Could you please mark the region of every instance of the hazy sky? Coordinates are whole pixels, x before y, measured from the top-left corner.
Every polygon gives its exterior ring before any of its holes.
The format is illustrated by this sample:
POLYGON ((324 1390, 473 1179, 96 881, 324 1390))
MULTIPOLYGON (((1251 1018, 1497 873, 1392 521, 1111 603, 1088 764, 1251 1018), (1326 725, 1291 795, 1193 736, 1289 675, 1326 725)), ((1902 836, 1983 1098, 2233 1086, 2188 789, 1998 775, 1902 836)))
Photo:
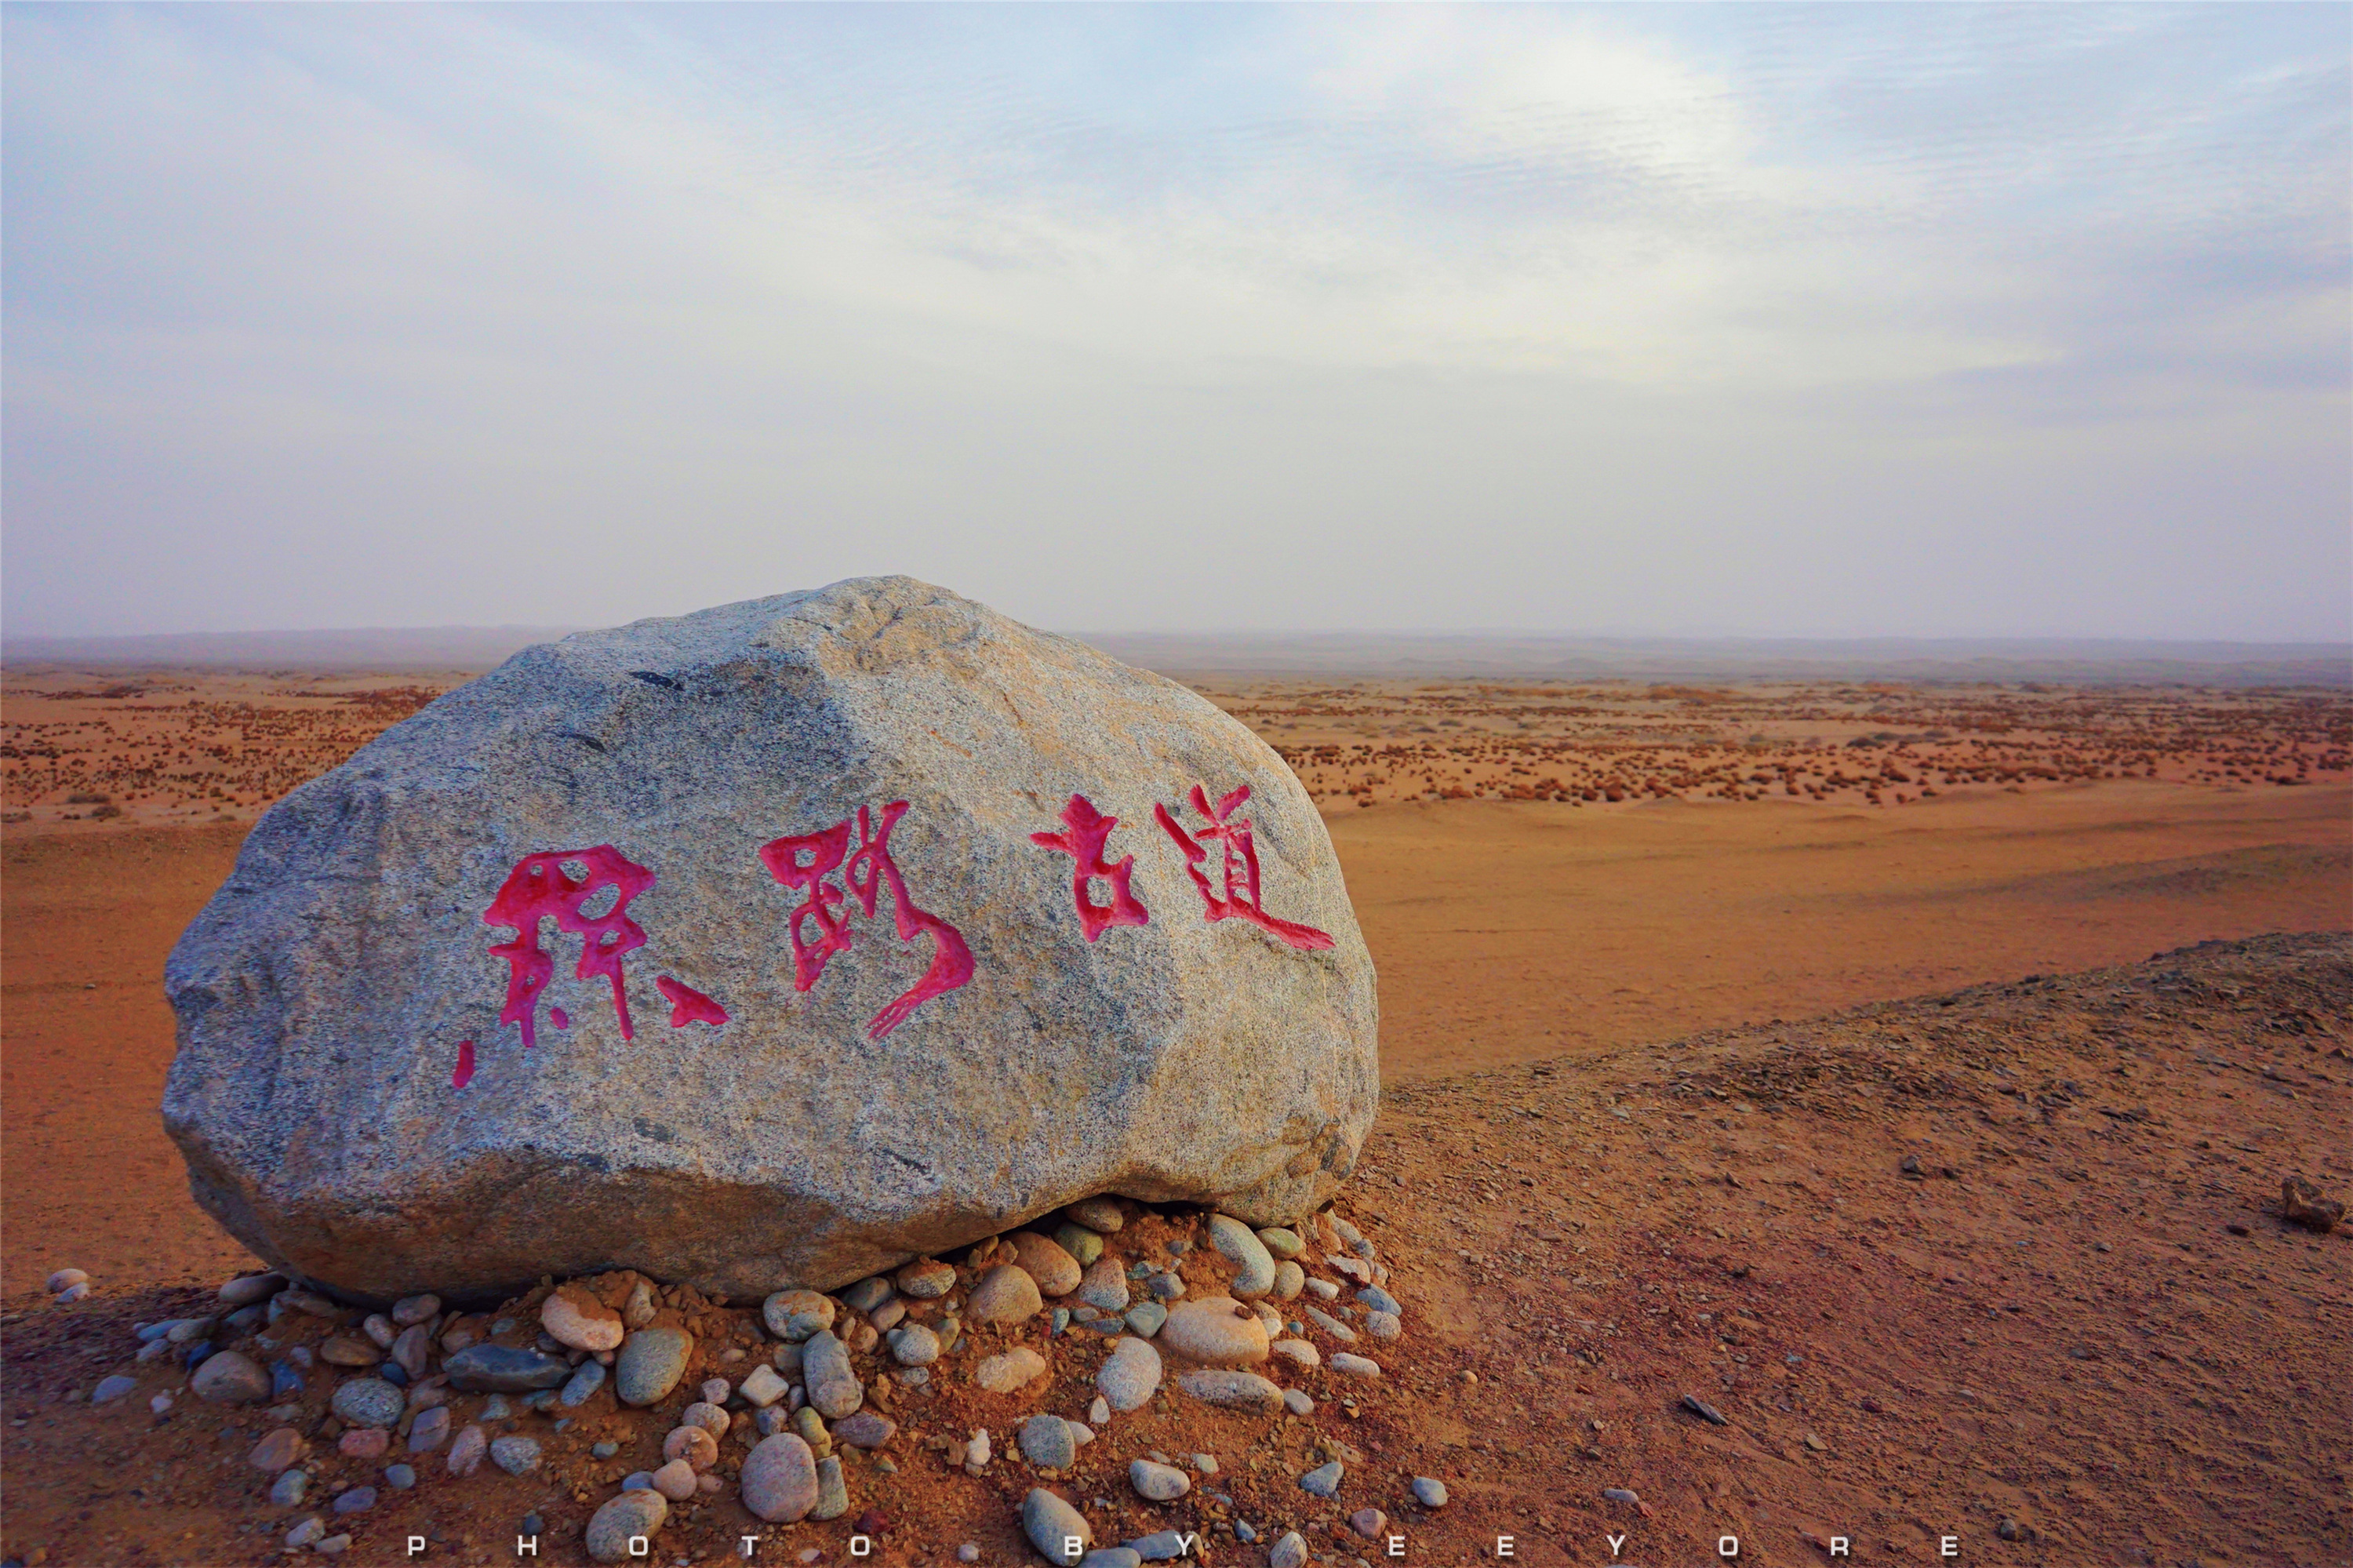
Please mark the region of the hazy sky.
POLYGON ((885 570, 913 572, 1054 629, 1504 628, 1677 633, 2353 637, 2353 11, 2341 5, 1632 6, 1629 8, 13 6, 5 8, 5 616, 13 633, 625 620, 885 570))

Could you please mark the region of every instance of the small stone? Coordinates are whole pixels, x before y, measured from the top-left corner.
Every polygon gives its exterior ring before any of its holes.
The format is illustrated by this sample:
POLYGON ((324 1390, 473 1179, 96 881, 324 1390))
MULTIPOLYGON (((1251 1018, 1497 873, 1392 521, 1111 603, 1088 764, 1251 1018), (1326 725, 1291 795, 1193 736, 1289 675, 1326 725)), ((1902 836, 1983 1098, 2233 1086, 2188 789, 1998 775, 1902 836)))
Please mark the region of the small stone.
POLYGON ((821 1457, 832 1453, 832 1436, 821 1416, 813 1407, 804 1405, 792 1412, 791 1425, 793 1431, 807 1444, 816 1456, 821 1457))
POLYGON ((114 1374, 100 1380, 92 1391, 91 1402, 94 1405, 111 1403, 127 1396, 135 1390, 137 1383, 134 1378, 121 1374, 114 1374))
POLYGON ((57 1270, 47 1277, 47 1287, 53 1294, 61 1293, 76 1286, 89 1283, 90 1276, 84 1271, 72 1266, 57 1270))
POLYGON ((593 1360, 586 1360, 575 1369, 559 1394, 559 1403, 568 1408, 575 1408, 586 1403, 606 1382, 607 1374, 606 1367, 593 1360))
POLYGON ((264 1303, 284 1288, 287 1283, 282 1276, 273 1273, 260 1273, 237 1277, 224 1283, 217 1292, 217 1298, 225 1306, 239 1308, 264 1303))
POLYGON ((1136 1338, 1122 1338, 1097 1374, 1096 1383, 1102 1397, 1109 1408, 1103 1419, 1107 1420, 1110 1409, 1124 1412, 1139 1408, 1148 1401, 1160 1385, 1164 1371, 1161 1357, 1150 1343, 1136 1338))
POLYGON ((1685 1393, 1679 1402, 1679 1408, 1696 1415, 1714 1425, 1729 1425, 1728 1419, 1714 1406, 1700 1399, 1694 1394, 1685 1393))
POLYGON ((763 1304, 763 1319, 770 1333, 787 1342, 800 1343, 832 1327, 836 1314, 834 1303, 819 1292, 804 1289, 779 1291, 768 1297, 763 1304))
POLYGON ((1176 1299, 1186 1295, 1187 1287, 1181 1277, 1173 1273, 1159 1273, 1150 1277, 1146 1283, 1146 1288, 1151 1297, 1162 1302, 1176 1299))
POLYGON ((1304 1288, 1309 1292, 1326 1301, 1336 1299, 1340 1292, 1337 1285, 1330 1281, 1314 1278, 1305 1278, 1304 1288))
POLYGON ((1176 1386, 1190 1396, 1214 1405, 1271 1415, 1281 1414, 1284 1407, 1283 1390, 1265 1378, 1251 1372, 1223 1369, 1203 1369, 1182 1373, 1176 1380, 1176 1386))
POLYGON ((668 1395, 681 1379, 694 1345, 693 1336, 681 1328, 650 1327, 628 1334, 617 1354, 614 1370, 617 1395, 623 1404, 640 1407, 651 1404, 668 1395))
POLYGON ((398 1423, 406 1409, 406 1397, 398 1388, 378 1378, 358 1378, 345 1382, 336 1389, 330 1403, 334 1414, 350 1425, 390 1428, 398 1423))
POLYGON ((965 1446, 965 1467, 969 1474, 978 1475, 991 1458, 991 1443, 988 1430, 976 1429, 965 1446))
POLYGON ((651 1477, 651 1488, 671 1502, 683 1502, 697 1494, 697 1472, 687 1460, 681 1458, 670 1461, 654 1471, 651 1477))
POLYGON ((1602 1493, 1604 1499, 1631 1506, 1640 1506, 1641 1499, 1638 1493, 1629 1488, 1605 1488, 1602 1493))
POLYGON ((1803 1435, 1802 1442, 1808 1449, 1814 1452, 1827 1452, 1829 1446, 1826 1442, 1811 1432, 1803 1435))
POLYGON ((817 1457, 798 1435, 781 1434, 764 1439, 744 1461, 740 1480, 744 1507, 769 1523, 795 1522, 806 1517, 818 1500, 817 1457))
POLYGON ((1103 1255, 1104 1241, 1101 1234, 1074 1223, 1066 1223, 1056 1229, 1050 1239, 1051 1244, 1070 1257, 1082 1269, 1092 1265, 1103 1255))
POLYGON ((686 1405, 679 1416, 680 1425, 699 1426, 706 1430, 715 1438, 723 1438, 731 1429, 733 1419, 723 1406, 699 1401, 686 1405))
POLYGON ((1270 1551, 1269 1568, 1303 1568, 1308 1560, 1309 1552, 1303 1538, 1294 1530, 1282 1537, 1270 1551))
POLYGON ((248 1462, 256 1468, 273 1475, 287 1468, 299 1459, 306 1445, 306 1440, 300 1431, 291 1427, 280 1427, 268 1434, 248 1454, 248 1462))
POLYGON ((1050 1413, 1032 1415, 1019 1429, 1016 1440, 1023 1457, 1033 1467, 1042 1469, 1067 1469, 1075 1463, 1077 1444, 1066 1422, 1050 1413))
POLYGON ((366 1340, 345 1335, 330 1337, 320 1346, 317 1353, 322 1361, 332 1365, 354 1368, 373 1367, 384 1359, 379 1349, 366 1340))
POLYGON ((332 1557, 349 1549, 353 1538, 349 1532, 342 1532, 318 1541, 312 1547, 313 1552, 332 1557))
POLYGON ((627 1332, 619 1312, 607 1306, 585 1285, 575 1282, 558 1287, 542 1304, 539 1321, 546 1333, 565 1347, 591 1351, 618 1349, 627 1332))
POLYGON ((337 1451, 346 1457, 366 1459, 380 1458, 389 1448, 390 1434, 385 1428, 378 1426, 351 1427, 342 1433, 337 1439, 337 1451))
POLYGON ((871 1409, 866 1409, 837 1422, 833 1428, 833 1436, 839 1443, 867 1450, 878 1449, 888 1444, 898 1430, 898 1423, 871 1409))
POLYGON ((1140 1562, 1163 1562, 1181 1559, 1188 1555, 1192 1548, 1199 1542, 1197 1532, 1183 1532, 1171 1530, 1155 1532, 1128 1542, 1127 1549, 1140 1562))
POLYGON ((1021 1510, 1022 1530, 1033 1545, 1045 1558, 1066 1568, 1076 1568, 1093 1541, 1092 1527, 1075 1506, 1053 1492, 1039 1487, 1026 1495, 1021 1510))
POLYGON ((208 1403, 235 1404, 258 1404, 271 1397, 272 1379, 269 1372, 240 1352, 223 1351, 207 1357, 196 1369, 190 1383, 191 1392, 208 1403))
POLYGON ((1335 1496, 1345 1475, 1345 1470, 1341 1461, 1334 1460, 1302 1476, 1297 1482, 1301 1489, 1319 1498, 1330 1499, 1335 1496))
POLYGON ((1374 1286, 1358 1290, 1356 1299, 1371 1310, 1401 1317, 1403 1308, 1393 1296, 1379 1287, 1374 1286))
POLYGON ((941 1353, 940 1340, 934 1330, 923 1324, 909 1324, 893 1331, 889 1340, 891 1353, 894 1361, 902 1366, 924 1366, 935 1361, 941 1353))
POLYGON ((1301 1308, 1306 1319, 1332 1337, 1345 1343, 1354 1342, 1357 1337, 1356 1330, 1345 1323, 1313 1306, 1307 1306, 1301 1308))
POLYGON ((423 1376, 429 1362, 431 1341, 429 1330, 426 1325, 419 1324, 402 1329, 390 1348, 390 1361, 412 1380, 423 1376))
POLYGON ((1091 1403, 1087 1418, 1093 1425, 1100 1426, 1107 1425, 1111 1414, 1111 1407, 1106 1398, 1099 1395, 1091 1403))
POLYGON ((661 1451, 666 1462, 684 1461, 692 1469, 699 1472, 717 1464, 720 1455, 718 1438, 705 1427, 699 1425, 680 1425, 666 1436, 661 1451))
POLYGON ((1237 1267, 1237 1273, 1229 1287, 1229 1294, 1240 1300, 1266 1295, 1274 1288, 1275 1261, 1268 1247, 1248 1225, 1229 1216, 1213 1213, 1207 1221, 1209 1244, 1237 1267))
POLYGON ((1446 1506, 1449 1499, 1448 1490, 1442 1480, 1428 1477, 1415 1477, 1410 1483, 1411 1490, 1417 1503, 1427 1509, 1438 1509, 1446 1506))
POLYGON ((1377 1362, 1369 1358, 1347 1352, 1337 1352, 1331 1357, 1328 1363, 1331 1371, 1337 1375, 1366 1379, 1376 1379, 1381 1375, 1381 1369, 1377 1362))
POLYGON ((1283 1339, 1272 1342, 1269 1348, 1272 1355, 1305 1368, 1314 1368, 1323 1364, 1320 1351, 1309 1341, 1297 1339, 1283 1339))
POLYGON ((841 1460, 836 1456, 818 1460, 817 1470, 818 1498, 807 1517, 813 1520, 826 1520, 838 1518, 848 1511, 850 1503, 841 1460))
POLYGON ((1356 1533, 1368 1539, 1377 1537, 1388 1521, 1386 1514, 1380 1510, 1370 1507, 1355 1511, 1349 1518, 1349 1525, 1356 1533))
POLYGON ((1256 1234, 1261 1243, 1273 1257, 1281 1262, 1298 1258, 1305 1250, 1305 1243, 1294 1231, 1284 1227, 1271 1227, 1258 1231, 1256 1234))
POLYGON ((1157 1338, 1161 1349, 1208 1365, 1240 1367, 1265 1361, 1268 1355, 1268 1336, 1262 1321, 1240 1302, 1224 1297, 1209 1297, 1186 1301, 1172 1308, 1157 1338))
POLYGON ((375 1488, 363 1486, 347 1489, 336 1497, 331 1505, 331 1511, 339 1516, 366 1511, 375 1506, 378 1495, 375 1488))
POLYGON ((1396 1340, 1401 1336, 1402 1329, 1401 1320, 1396 1314, 1377 1310, 1367 1313, 1365 1326, 1366 1333, 1375 1339, 1396 1340))
POLYGON ((490 1445, 490 1457, 498 1467, 510 1475, 522 1476, 536 1468, 542 1460, 541 1445, 533 1438, 511 1435, 495 1438, 490 1445))
MULTIPOLYGON (((1027 1320, 1043 1309, 1043 1300, 1038 1282, 1022 1267, 1015 1264, 1000 1264, 991 1268, 973 1292, 965 1308, 971 1321, 986 1326, 1008 1325, 1027 1320)), ((1071 1286, 1076 1284, 1075 1265, 1071 1286)))
POLYGON ((625 1327, 632 1332, 650 1325, 657 1314, 652 1287, 649 1281, 638 1279, 633 1286, 621 1311, 625 1327))
POLYGON ((302 1312, 307 1315, 322 1319, 332 1319, 340 1316, 343 1310, 335 1302, 314 1292, 300 1288, 289 1288, 274 1297, 277 1305, 287 1310, 302 1312))
POLYGON ((1191 1480, 1180 1469, 1139 1457, 1130 1463, 1129 1477, 1131 1485, 1140 1497, 1154 1502, 1168 1502, 1181 1497, 1191 1489, 1191 1480))
POLYGON ((1066 1421, 1065 1425, 1069 1430, 1074 1444, 1078 1446, 1083 1446, 1094 1441, 1095 1433, 1085 1424, 1074 1421, 1066 1421))
POLYGON ((298 1549, 311 1546, 325 1537, 326 1528, 322 1520, 315 1515, 298 1523, 283 1539, 285 1545, 290 1549, 298 1549))
POLYGON ((477 1470, 488 1452, 488 1438, 484 1430, 480 1425, 470 1425, 459 1431, 450 1446, 446 1461, 447 1473, 454 1477, 470 1476, 477 1470))
POLYGON ((405 1463, 396 1463, 385 1467, 384 1474, 386 1484, 396 1489, 404 1490, 412 1489, 417 1482, 417 1472, 412 1467, 405 1463))
POLYGON ((149 1402, 150 1412, 160 1416, 174 1408, 174 1402, 171 1393, 158 1393, 149 1402))
POLYGON ((1295 1262, 1285 1260, 1276 1265, 1272 1295, 1279 1299, 1288 1301, 1295 1299, 1305 1287, 1306 1279, 1303 1269, 1295 1262))
POLYGON ((873 1276, 856 1283, 841 1293, 841 1302, 852 1310, 870 1314, 893 1296, 893 1287, 890 1279, 881 1276, 873 1276))
POLYGON ((1095 1309, 1115 1313, 1124 1311, 1130 1303, 1130 1293, 1125 1275, 1116 1257, 1100 1256, 1086 1266, 1078 1291, 1080 1301, 1095 1309))
POLYGON ((310 1478, 307 1473, 300 1469, 290 1468, 278 1475, 268 1495, 271 1503, 279 1507, 295 1507, 301 1503, 307 1491, 310 1478))
POLYGON ((1079 1568, 1139 1568, 1143 1559, 1138 1551, 1128 1545, 1089 1550, 1080 1561, 1079 1568))
POLYGON ((1124 1321, 1130 1330, 1146 1339, 1155 1336, 1164 1326, 1169 1315, 1167 1308, 1156 1300, 1148 1300, 1134 1304, 1124 1313, 1124 1321))
POLYGON ((820 1329, 806 1338, 803 1346, 803 1375, 808 1403, 825 1416, 837 1419, 854 1414, 862 1404, 864 1394, 863 1383, 851 1365, 848 1348, 829 1331, 820 1329))
POLYGON ((901 1293, 919 1300, 932 1300, 944 1296, 955 1286, 956 1277, 954 1266, 936 1259, 926 1258, 914 1261, 902 1267, 895 1277, 895 1284, 901 1293))
POLYGON ((1010 1393, 1026 1386, 1046 1373, 1049 1364, 1039 1353, 1026 1347, 1018 1348, 986 1359, 975 1369, 973 1382, 984 1391, 999 1393, 1010 1393))
POLYGON ((380 1314, 369 1314, 363 1323, 363 1330, 368 1340, 380 1350, 388 1351, 398 1330, 387 1315, 380 1314))
POLYGON ((481 1342, 446 1356, 441 1367, 452 1388, 470 1393, 520 1393, 558 1388, 569 1380, 573 1370, 566 1360, 533 1350, 481 1342))
POLYGON ((427 1323, 439 1314, 442 1303, 438 1296, 427 1293, 403 1298, 396 1302, 390 1314, 395 1323, 405 1327, 427 1323))
POLYGON ((981 1556, 981 1550, 976 1542, 965 1542, 957 1547, 956 1555, 958 1562, 968 1564, 977 1563, 981 1556))
POLYGON ((785 1397, 791 1385, 771 1367, 764 1363, 754 1368, 740 1383, 739 1391, 746 1401, 756 1409, 765 1409, 785 1397))
POLYGON ((512 1409, 504 1395, 493 1394, 484 1404, 480 1414, 483 1422, 494 1422, 511 1419, 512 1415, 512 1409))
POLYGON ((271 1397, 281 1399, 299 1394, 303 1391, 304 1383, 300 1371, 285 1360, 271 1363, 271 1397))
POLYGON ((669 1503, 660 1494, 649 1489, 620 1493, 599 1507, 586 1528, 585 1545, 591 1558, 599 1563, 623 1562, 631 1556, 631 1540, 654 1536, 667 1520, 669 1503))

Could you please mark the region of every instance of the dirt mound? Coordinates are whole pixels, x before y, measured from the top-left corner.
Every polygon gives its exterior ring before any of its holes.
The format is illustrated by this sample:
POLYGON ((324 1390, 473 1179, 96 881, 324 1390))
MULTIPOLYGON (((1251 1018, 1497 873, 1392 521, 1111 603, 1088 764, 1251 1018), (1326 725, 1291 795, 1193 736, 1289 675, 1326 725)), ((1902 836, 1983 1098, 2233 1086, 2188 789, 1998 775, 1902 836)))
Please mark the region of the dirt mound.
MULTIPOLYGON (((1386 1535, 1406 1535, 1409 1562, 1466 1562, 1506 1533, 1525 1563, 1619 1561, 1707 1562, 1732 1534, 1748 1562, 1827 1561, 1815 1542, 1848 1536, 1859 1561, 1931 1561, 1948 1534, 1968 1562, 2331 1562, 2353 1555, 2342 1450, 2353 1398, 2335 1372, 2353 1311, 2353 1232, 2316 1233, 2281 1214, 2283 1178, 2301 1175, 2324 1200, 2353 1192, 2353 938, 2333 934, 2204 944, 2131 966, 1862 1008, 1805 1023, 1715 1032, 1658 1046, 1418 1083, 1392 1095, 1341 1207, 1377 1246, 1406 1318, 1376 1380, 1329 1385, 1313 1415, 1269 1420, 1171 1399, 1106 1427, 1056 1485, 1085 1503, 1099 1542, 1164 1530, 1198 1533, 1207 1561, 1256 1563, 1291 1529, 1338 1563, 1384 1562, 1386 1535), (1165 1506, 1137 1500, 1126 1467, 1152 1453, 1217 1456, 1217 1479, 1165 1506), (1345 1477, 1328 1501, 1297 1483, 1336 1458, 1345 1477), (1444 1507, 1414 1501, 1415 1477, 1444 1481, 1444 1507), (1386 1514, 1375 1540, 1348 1522, 1368 1507, 1386 1514)), ((101 1279, 90 1300, 5 1316, 6 1552, 22 1563, 275 1562, 286 1530, 369 1467, 337 1456, 323 1408, 302 1416, 322 1471, 302 1510, 268 1505, 269 1478, 246 1461, 267 1420, 181 1396, 159 1417, 147 1401, 178 1381, 134 1361, 133 1323, 207 1311, 210 1294, 101 1279), (101 1376, 137 1371, 136 1395, 95 1410, 87 1400, 101 1376)), ((1018 1420, 976 1423, 959 1393, 933 1412, 909 1396, 883 1460, 855 1460, 858 1508, 828 1523, 764 1528, 729 1493, 691 1505, 659 1536, 659 1560, 716 1563, 758 1532, 757 1561, 842 1563, 863 1528, 881 1564, 947 1563, 969 1542, 985 1563, 1034 1562, 1018 1512, 1034 1477, 1009 1441, 1018 1420), (990 1424, 997 1454, 977 1477, 929 1438, 963 1439, 990 1424)), ((512 1562, 512 1534, 534 1511, 546 1530, 541 1562, 584 1562, 581 1529, 603 1495, 543 1416, 516 1418, 550 1450, 541 1471, 426 1478, 352 1519, 352 1562, 512 1562)), ((667 1404, 638 1422, 628 1441, 659 1443, 672 1416, 667 1404)))

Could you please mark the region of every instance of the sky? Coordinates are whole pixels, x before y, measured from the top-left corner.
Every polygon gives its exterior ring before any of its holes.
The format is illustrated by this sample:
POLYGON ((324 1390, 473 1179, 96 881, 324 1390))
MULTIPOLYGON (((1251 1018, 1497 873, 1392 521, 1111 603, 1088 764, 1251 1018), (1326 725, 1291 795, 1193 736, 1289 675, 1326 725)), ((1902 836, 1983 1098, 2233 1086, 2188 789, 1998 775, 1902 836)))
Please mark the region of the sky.
POLYGON ((608 624, 882 572, 909 572, 1056 630, 1518 630, 1683 635, 2353 639, 2353 6, 1857 4, 1820 6, 0 6, 0 626, 16 636, 385 626, 608 624))

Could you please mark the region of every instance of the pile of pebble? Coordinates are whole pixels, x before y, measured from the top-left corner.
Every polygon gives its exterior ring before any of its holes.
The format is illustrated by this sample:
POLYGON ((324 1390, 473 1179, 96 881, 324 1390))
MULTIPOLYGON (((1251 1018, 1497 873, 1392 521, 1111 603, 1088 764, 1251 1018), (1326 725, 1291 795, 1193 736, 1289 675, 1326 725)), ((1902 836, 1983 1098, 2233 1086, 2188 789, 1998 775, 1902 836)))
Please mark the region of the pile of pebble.
MULTIPOLYGON (((1378 1380, 1382 1368, 1366 1351, 1403 1334, 1403 1312, 1372 1243, 1328 1210, 1296 1227, 1258 1229, 1215 1212, 1173 1221, 1154 1256, 1122 1257, 1121 1234, 1140 1205, 1102 1197, 1071 1206, 1053 1222, 975 1245, 959 1264, 926 1256, 832 1294, 794 1288, 767 1297, 755 1318, 625 1270, 541 1287, 492 1314, 456 1311, 425 1293, 364 1315, 274 1274, 240 1277, 221 1287, 219 1315, 138 1325, 138 1361, 174 1362, 196 1399, 263 1407, 277 1425, 250 1451, 274 1506, 300 1512, 311 1499, 312 1434, 399 1491, 473 1474, 485 1461, 516 1477, 542 1471, 551 1438, 573 1430, 626 1432, 617 1418, 668 1403, 698 1361, 707 1372, 660 1445, 661 1464, 621 1476, 617 1463, 571 1479, 579 1501, 618 1480, 588 1521, 584 1546, 600 1563, 642 1556, 679 1506, 733 1491, 752 1516, 774 1525, 842 1518, 855 1506, 846 1456, 862 1450, 871 1477, 894 1477, 895 1406, 925 1404, 953 1378, 1018 1408, 1051 1388, 1050 1351, 1067 1360, 1090 1343, 1103 1351, 1083 1420, 1040 1410, 1012 1422, 1013 1446, 1039 1480, 1020 1504, 1021 1529, 1040 1553, 1066 1568, 1123 1568, 1193 1554, 1198 1535, 1169 1530, 1098 1550, 1087 1510, 1051 1488, 1089 1446, 1169 1388, 1200 1404, 1268 1418, 1314 1415, 1315 1399, 1275 1380, 1319 1368, 1329 1380, 1378 1380), (1224 1295, 1189 1295, 1181 1265, 1199 1246, 1220 1262, 1224 1295), (334 1378, 324 1418, 303 1406, 320 1370, 334 1378)), ((285 1532, 288 1550, 340 1553, 382 1493, 367 1484, 346 1487, 285 1532)), ((1139 1499, 1167 1504, 1217 1472, 1210 1456, 1133 1457, 1126 1478, 1139 1499)), ((987 1428, 931 1439, 948 1465, 982 1477, 997 1455, 987 1428)), ((1345 1468, 1335 1459, 1296 1478, 1304 1499, 1334 1499, 1345 1468)), ((1271 1568, 1301 1568, 1310 1552, 1296 1531, 1261 1547, 1271 1568)), ((93 1404, 122 1402, 141 1386, 137 1376, 118 1373, 97 1385, 93 1404)), ((1445 1505, 1443 1484, 1419 1477, 1410 1500, 1422 1510, 1445 1505)), ((1388 1522, 1379 1509, 1360 1509, 1349 1522, 1369 1539, 1388 1522)), ((1237 1542, 1261 1542, 1263 1533, 1238 1517, 1221 1526, 1237 1542)), ((609 1438, 589 1447, 591 1461, 612 1462, 623 1445, 609 1438)), ((59 1295, 89 1286, 69 1269, 51 1279, 59 1295)))

